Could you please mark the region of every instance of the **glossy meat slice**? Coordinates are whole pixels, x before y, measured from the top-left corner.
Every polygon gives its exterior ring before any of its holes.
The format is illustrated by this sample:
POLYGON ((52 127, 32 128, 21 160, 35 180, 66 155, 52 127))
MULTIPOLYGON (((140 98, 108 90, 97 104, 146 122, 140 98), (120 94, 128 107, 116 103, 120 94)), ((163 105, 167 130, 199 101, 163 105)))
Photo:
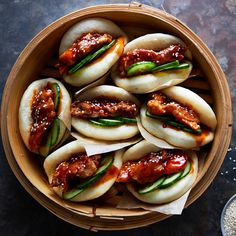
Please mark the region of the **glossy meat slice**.
POLYGON ((32 151, 33 150, 37 150, 40 146, 42 142, 45 133, 47 129, 51 124, 56 116, 56 112, 54 110, 54 98, 55 94, 54 93, 50 88, 50 84, 46 84, 48 85, 40 91, 35 91, 34 94, 32 101, 32 105, 31 108, 32 112, 31 114, 33 122, 30 132, 29 145, 32 151))
POLYGON ((106 33, 105 34, 93 33, 88 33, 83 35, 79 38, 72 44, 72 46, 59 56, 59 71, 62 73, 66 72, 69 68, 71 66, 77 62, 80 59, 92 52, 98 49, 104 45, 110 43, 112 40, 112 36, 106 33))
POLYGON ((200 128, 200 119, 197 113, 188 107, 180 104, 174 101, 169 99, 167 96, 160 92, 157 92, 153 94, 152 93, 151 100, 148 101, 147 106, 148 110, 151 114, 160 116, 163 115, 173 115, 177 121, 178 121, 184 124, 194 130, 196 130, 200 128))
POLYGON ((67 191, 72 181, 80 179, 84 179, 92 176, 96 173, 100 163, 100 159, 101 157, 100 155, 96 155, 88 157, 86 154, 78 154, 74 156, 73 156, 67 161, 65 161, 58 165, 52 179, 51 186, 54 187, 61 187, 65 193, 65 191, 67 191))
POLYGON ((151 183, 158 179, 163 175, 176 173, 184 169, 186 165, 188 158, 187 154, 180 150, 162 150, 158 152, 152 152, 142 158, 138 161, 129 161, 123 164, 119 175, 116 182, 121 182, 125 183, 132 182, 137 182, 141 184, 151 183))
POLYGON ((89 101, 77 101, 71 104, 71 115, 74 116, 81 118, 99 118, 120 116, 127 117, 135 117, 138 111, 138 108, 136 104, 129 101, 119 101, 107 99, 101 99, 103 98, 95 100, 89 101))
POLYGON ((127 76, 126 75, 126 71, 130 65, 131 65, 138 62, 145 61, 151 61, 157 63, 157 65, 159 65, 178 60, 180 61, 184 59, 184 55, 183 55, 186 50, 187 49, 183 47, 179 44, 174 44, 158 52, 152 51, 154 50, 140 49, 136 49, 127 53, 122 56, 119 62, 119 70, 121 77, 127 76))

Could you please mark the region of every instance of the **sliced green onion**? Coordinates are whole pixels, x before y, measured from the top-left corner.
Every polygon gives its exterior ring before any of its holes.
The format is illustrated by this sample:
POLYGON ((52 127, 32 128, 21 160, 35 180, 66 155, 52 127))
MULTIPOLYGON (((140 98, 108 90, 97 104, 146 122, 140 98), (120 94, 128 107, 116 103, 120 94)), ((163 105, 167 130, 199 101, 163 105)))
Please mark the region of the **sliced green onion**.
POLYGON ((98 119, 97 122, 101 123, 107 126, 118 126, 124 124, 124 122, 120 120, 114 119, 110 118, 112 119, 105 118, 101 118, 103 119, 98 119))
POLYGON ((89 119, 90 120, 88 121, 94 125, 101 126, 105 126, 103 127, 108 126, 106 124, 96 121, 98 120, 93 119, 89 119))
POLYGON ((73 74, 74 73, 81 68, 99 56, 114 45, 116 41, 117 40, 113 39, 112 42, 106 45, 105 45, 101 48, 95 52, 93 53, 88 54, 88 55, 73 67, 68 71, 69 74, 73 74))
POLYGON ((118 117, 115 118, 118 120, 120 120, 124 122, 125 123, 137 123, 137 120, 134 118, 118 117))
POLYGON ((168 121, 173 120, 173 118, 169 116, 166 116, 162 115, 164 116, 155 115, 151 114, 147 109, 146 111, 146 116, 150 117, 151 118, 158 119, 162 121, 168 121))
POLYGON ((178 67, 172 69, 186 69, 190 67, 189 63, 183 63, 178 66, 178 67))
POLYGON ((180 65, 179 61, 177 60, 172 62, 171 62, 160 65, 152 69, 152 71, 160 71, 169 69, 174 68, 180 65))
POLYGON ((189 63, 185 63, 179 64, 179 61, 175 61, 173 62, 167 63, 156 67, 152 69, 152 72, 159 71, 172 70, 176 70, 189 68, 190 64, 189 66, 189 63))
POLYGON ((137 123, 136 119, 134 118, 118 117, 113 117, 109 118, 93 118, 88 120, 95 125, 102 126, 118 126, 123 124, 136 123, 137 123))

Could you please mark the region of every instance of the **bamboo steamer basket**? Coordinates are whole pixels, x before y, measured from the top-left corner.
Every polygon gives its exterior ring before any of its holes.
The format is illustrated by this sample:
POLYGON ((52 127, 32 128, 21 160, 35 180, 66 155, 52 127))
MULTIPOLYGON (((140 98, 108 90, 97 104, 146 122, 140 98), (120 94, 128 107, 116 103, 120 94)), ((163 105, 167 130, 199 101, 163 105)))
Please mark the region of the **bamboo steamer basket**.
POLYGON ((66 221, 83 228, 93 230, 121 230, 135 228, 145 226, 163 220, 169 216, 162 214, 141 209, 131 210, 116 209, 115 207, 107 205, 96 205, 89 203, 72 203, 64 201, 55 195, 48 186, 48 182, 45 174, 42 165, 38 163, 35 156, 26 149, 20 136, 18 124, 18 110, 20 101, 23 93, 28 85, 35 79, 46 77, 53 77, 58 78, 58 72, 52 68, 51 64, 58 51, 59 44, 62 36, 73 24, 85 18, 94 17, 102 17, 110 19, 119 25, 131 38, 152 32, 161 32, 173 34, 182 39, 187 44, 193 55, 194 62, 200 69, 203 74, 196 78, 190 78, 181 85, 187 87, 196 92, 206 100, 213 108, 216 114, 218 123, 215 135, 214 141, 210 144, 203 148, 200 158, 205 158, 205 162, 198 175, 198 177, 186 203, 186 207, 192 203, 203 194, 213 180, 219 169, 223 161, 230 142, 232 131, 232 108, 229 88, 224 74, 214 56, 200 38, 193 33, 189 28, 176 18, 162 11, 142 4, 135 3, 133 4, 121 4, 103 5, 91 7, 74 12, 61 18, 50 25, 33 38, 20 55, 12 69, 7 80, 4 91, 1 110, 1 131, 3 144, 7 159, 12 170, 19 181, 28 192, 42 205, 54 214, 66 221))

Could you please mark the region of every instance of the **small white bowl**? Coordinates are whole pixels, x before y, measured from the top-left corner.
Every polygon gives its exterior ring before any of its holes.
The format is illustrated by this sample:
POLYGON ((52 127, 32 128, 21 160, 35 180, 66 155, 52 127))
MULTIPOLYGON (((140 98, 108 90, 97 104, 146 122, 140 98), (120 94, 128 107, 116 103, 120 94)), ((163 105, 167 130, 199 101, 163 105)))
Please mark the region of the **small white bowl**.
POLYGON ((221 215, 221 221, 220 219, 221 227, 222 235, 224 236, 228 236, 225 230, 224 217, 226 213, 226 211, 230 204, 234 201, 236 201, 236 194, 234 195, 228 200, 223 209, 221 215))

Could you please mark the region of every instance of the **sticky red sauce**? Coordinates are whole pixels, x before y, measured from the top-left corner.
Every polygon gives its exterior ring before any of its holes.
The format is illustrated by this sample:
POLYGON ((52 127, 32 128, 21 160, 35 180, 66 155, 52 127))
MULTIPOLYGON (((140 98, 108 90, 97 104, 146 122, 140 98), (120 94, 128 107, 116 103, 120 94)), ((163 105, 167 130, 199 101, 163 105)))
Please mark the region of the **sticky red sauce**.
POLYGON ((155 181, 162 176, 167 174, 168 175, 180 172, 185 168, 188 159, 188 155, 180 150, 162 150, 158 152, 152 152, 143 157, 137 161, 129 161, 125 162, 122 166, 118 177, 116 181, 123 183, 133 182, 134 181, 140 184, 144 184, 151 183, 155 181))
POLYGON ((119 170, 116 166, 112 165, 100 179, 96 181, 93 185, 93 187, 99 186, 99 185, 104 183, 108 181, 113 178, 119 174, 119 170))
POLYGON ((56 115, 56 112, 54 108, 54 97, 55 95, 51 88, 51 83, 48 83, 42 90, 38 91, 36 90, 33 92, 31 108, 31 115, 33 122, 33 123, 30 130, 29 145, 31 150, 37 150, 40 146, 43 140, 46 131, 53 121, 56 115))
MULTIPOLYGON (((162 126, 163 128, 167 128, 168 127, 167 124, 163 123, 162 126)), ((172 127, 171 126, 171 128, 172 128, 172 127)))

